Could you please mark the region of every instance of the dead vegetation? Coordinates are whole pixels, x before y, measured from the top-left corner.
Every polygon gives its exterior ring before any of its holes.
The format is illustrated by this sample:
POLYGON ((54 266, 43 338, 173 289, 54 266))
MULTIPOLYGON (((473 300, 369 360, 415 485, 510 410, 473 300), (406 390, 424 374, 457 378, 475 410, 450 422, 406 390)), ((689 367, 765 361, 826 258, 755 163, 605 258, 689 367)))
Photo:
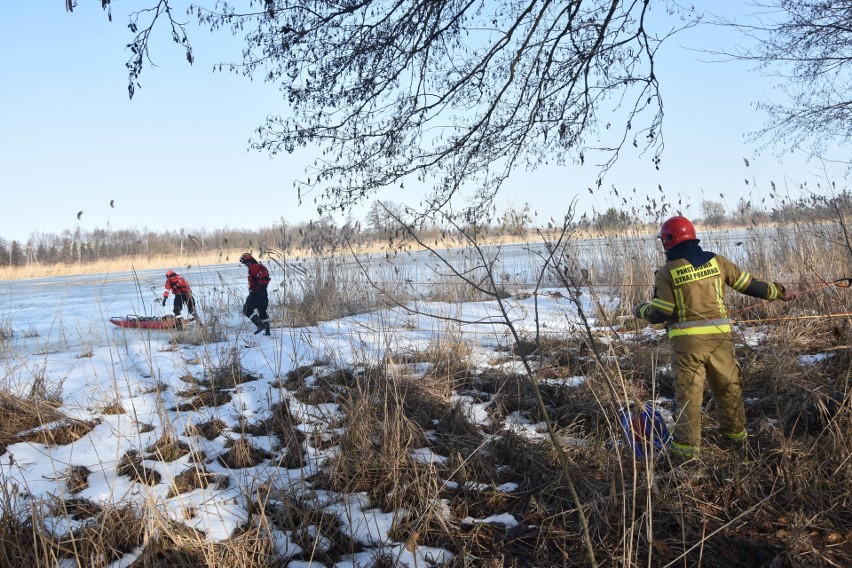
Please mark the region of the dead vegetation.
MULTIPOLYGON (((639 460, 628 448, 614 409, 629 402, 655 399, 663 410, 671 411, 668 343, 661 331, 620 326, 559 337, 526 337, 498 346, 485 369, 473 363, 471 343, 450 334, 423 349, 393 353, 372 366, 339 369, 324 360, 294 368, 280 378, 267 380, 244 369, 238 350, 223 351, 201 379, 187 375, 173 410, 190 413, 219 408, 250 382, 284 394, 257 416, 240 417, 235 428, 211 414, 179 433, 169 430, 142 451, 125 451, 114 466, 117 473, 150 490, 168 483, 167 500, 207 489, 227 487, 232 478, 211 472, 269 466, 273 478, 308 466, 316 452, 330 451, 328 460, 309 475, 310 492, 282 489, 263 478, 246 495, 248 518, 229 540, 212 543, 201 533, 162 516, 153 502, 149 511, 84 499, 93 468, 78 466, 63 469, 61 479, 71 497, 47 504, 30 503, 6 486, 0 513, 0 566, 47 565, 74 558, 80 565, 106 565, 133 551, 142 551, 131 566, 282 566, 290 559, 334 565, 365 549, 319 496, 364 496, 360 506, 395 515, 390 537, 410 551, 429 546, 452 551, 451 567, 587 566, 582 525, 551 438, 544 435, 544 418, 551 420, 567 457, 598 561, 615 566, 795 567, 852 565, 852 398, 852 336, 848 317, 749 323, 737 327, 737 350, 743 369, 749 436, 747 443, 733 446, 717 434, 712 400, 708 395, 702 415, 705 442, 701 458, 677 468, 664 455, 639 460), (299 405, 335 407, 322 425, 311 424, 295 409, 299 405), (282 560, 271 544, 273 530, 286 534, 298 549, 282 560), (194 445, 227 436, 227 452, 207 456, 194 445), (69 533, 55 532, 52 516, 86 522, 69 533), (158 465, 176 464, 174 478, 160 475, 158 465), (522 358, 531 364, 531 375, 515 364, 522 358), (500 522, 508 514, 516 523, 500 522)), ((6 420, 0 426, 0 443, 72 444, 91 430, 90 422, 69 422, 52 404, 0 394, 6 420)), ((803 296, 798 314, 824 309, 829 287, 803 296)), ((772 306, 747 312, 768 319, 785 315, 772 306)), ((394 566, 393 556, 377 555, 372 566, 394 566)), ((184 518, 194 518, 199 512, 187 505, 184 518)), ((606 316, 615 320, 626 316, 612 309, 606 316)))
MULTIPOLYGON (((623 558, 653 558, 652 566, 675 562, 706 566, 767 566, 844 565, 852 560, 852 518, 849 514, 852 422, 848 383, 852 352, 830 328, 816 326, 796 341, 783 330, 767 331, 758 349, 742 345, 751 436, 745 447, 728 447, 715 435, 711 408, 705 411, 706 451, 687 471, 669 468, 663 456, 654 462, 636 461, 626 449, 610 446, 621 435, 600 402, 607 394, 597 370, 578 386, 542 381, 544 400, 563 437, 600 556, 615 550, 623 558), (839 348, 807 366, 798 362, 799 353, 808 351, 814 342, 839 348)), ((380 368, 314 374, 314 366, 293 370, 287 382, 312 400, 334 400, 342 406, 341 434, 333 440, 341 451, 311 480, 312 487, 340 494, 365 494, 371 507, 400 513, 392 537, 415 546, 445 547, 457 554, 450 566, 585 565, 576 516, 550 441, 511 429, 511 417, 524 416, 531 424, 541 420, 526 376, 500 372, 474 373, 455 350, 434 358, 431 371, 418 380, 397 377, 380 368), (473 421, 469 403, 488 403, 488 421, 473 421), (480 520, 508 513, 521 522, 514 526, 480 520)), ((285 530, 304 552, 293 558, 331 563, 362 549, 321 504, 301 496, 273 491, 256 498, 253 520, 245 531, 224 543, 206 544, 201 535, 164 533, 144 549, 150 565, 198 566, 228 557, 272 567, 271 553, 256 540, 265 526, 285 530)), ((105 564, 142 545, 145 532, 134 509, 99 506, 83 498, 54 503, 63 516, 88 521, 87 527, 61 537, 50 534, 39 515, 22 521, 7 511, 0 524, 2 550, 18 559, 102 558, 105 564)), ((262 421, 247 424, 217 461, 228 468, 239 469, 275 462, 288 469, 304 466, 304 450, 317 439, 296 430, 297 419, 287 405, 279 402, 262 421), (264 451, 250 440, 254 436, 274 436, 281 442, 275 452, 264 451)), ((171 433, 146 449, 146 455, 127 451, 117 465, 117 472, 147 486, 168 482, 170 498, 223 482, 203 465, 207 458, 199 456, 171 480, 164 480, 146 461, 173 461, 185 457, 191 447, 171 433)), ((646 373, 645 357, 666 365, 666 344, 627 341, 614 357, 626 369, 624 389, 637 399, 647 397, 657 376, 646 373)), ((568 342, 527 352, 540 359, 542 377, 573 377, 578 346, 568 342)), ((39 414, 22 401, 5 397, 5 410, 29 430, 39 414)), ((226 432, 223 422, 212 420, 192 426, 184 435, 212 439, 226 432)), ((90 470, 76 466, 65 474, 70 493, 84 491, 90 470)), ((7 441, 24 439, 17 433, 7 441)))

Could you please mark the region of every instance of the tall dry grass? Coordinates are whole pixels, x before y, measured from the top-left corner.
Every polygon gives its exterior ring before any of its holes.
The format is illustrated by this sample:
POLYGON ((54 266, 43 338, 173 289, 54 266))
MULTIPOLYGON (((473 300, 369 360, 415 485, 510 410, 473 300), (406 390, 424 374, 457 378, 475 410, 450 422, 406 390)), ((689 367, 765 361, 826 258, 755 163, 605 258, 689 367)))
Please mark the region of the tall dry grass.
MULTIPOLYGON (((301 468, 312 452, 337 447, 332 459, 308 481, 315 492, 363 495, 370 507, 397 513, 391 537, 409 550, 431 545, 455 552, 451 567, 588 566, 583 533, 588 529, 596 561, 605 566, 844 566, 852 564, 852 396, 852 328, 849 317, 826 317, 852 309, 851 291, 826 285, 849 270, 851 251, 843 245, 842 226, 827 224, 818 231, 803 225, 781 225, 723 250, 756 275, 797 287, 802 294, 794 304, 759 304, 747 298, 730 298, 737 319, 761 320, 739 326, 736 337, 743 370, 750 436, 746 445, 731 445, 718 435, 710 396, 702 416, 706 440, 701 458, 678 468, 662 453, 638 459, 626 445, 616 411, 633 401, 655 400, 663 411, 671 410, 668 342, 659 330, 637 330, 627 315, 634 302, 649 298, 651 275, 663 259, 642 240, 643 231, 608 237, 589 249, 573 239, 564 242, 547 280, 589 312, 571 333, 525 336, 494 351, 490 367, 478 367, 471 344, 478 339, 447 332, 423 351, 391 353, 370 365, 327 372, 328 361, 291 369, 278 385, 295 399, 309 404, 328 403, 340 408, 340 420, 330 432, 302 432, 287 404, 278 404, 264 420, 243 422, 220 464, 234 469, 266 459, 287 469, 301 468), (589 527, 584 528, 552 438, 526 435, 529 428, 544 433, 543 419, 551 420, 589 527), (274 454, 263 454, 251 441, 256 434, 281 440, 274 454), (515 527, 481 520, 507 513, 519 521, 515 527), (560 378, 586 376, 578 386, 562 385, 560 378), (487 419, 474 418, 473 405, 483 405, 487 419), (515 363, 525 360, 529 373, 515 363)), ((230 540, 214 543, 162 514, 155 499, 143 508, 107 507, 71 499, 51 501, 23 510, 15 492, 6 487, 0 498, 0 566, 55 565, 104 566, 135 550, 134 566, 283 566, 270 544, 272 530, 287 532, 303 551, 291 559, 333 565, 364 549, 314 493, 283 490, 260 480, 246 492, 250 519, 230 540), (72 533, 59 533, 47 519, 56 516, 90 520, 72 533)), ((288 324, 308 324, 381 304, 380 291, 346 266, 329 262, 304 275, 304 295, 288 296, 288 324)), ((187 387, 188 412, 219 403, 235 386, 258 378, 242 367, 237 349, 210 349, 207 374, 187 387)), ((0 449, 27 438, 38 425, 63 422, 44 397, 3 397, 0 403, 8 419, 0 430, 0 449)), ((509 297, 486 262, 459 267, 478 287, 453 282, 430 290, 430 300, 479 301, 509 297)), ((199 464, 186 479, 168 481, 177 487, 220 483, 199 464)), ((150 457, 175 451, 178 432, 168 432, 147 450, 150 457)), ((221 435, 224 424, 212 420, 193 426, 207 440, 221 435)), ((70 424, 53 441, 84 434, 85 424, 70 424)), ((84 487, 86 471, 68 471, 68 487, 84 487)), ((126 456, 126 471, 147 479, 134 456, 126 456)), ((393 557, 378 557, 374 566, 394 566, 393 557)))

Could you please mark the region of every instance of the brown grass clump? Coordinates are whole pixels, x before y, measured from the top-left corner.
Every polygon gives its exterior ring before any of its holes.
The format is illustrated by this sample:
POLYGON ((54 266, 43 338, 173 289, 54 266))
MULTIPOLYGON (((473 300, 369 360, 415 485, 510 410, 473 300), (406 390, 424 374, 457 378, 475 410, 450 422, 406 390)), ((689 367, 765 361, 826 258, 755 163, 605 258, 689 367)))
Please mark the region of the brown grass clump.
POLYGON ((104 507, 93 502, 87 499, 73 498, 53 503, 51 509, 51 514, 55 516, 66 516, 72 519, 77 520, 89 519, 97 516, 103 513, 104 507))
POLYGON ((245 436, 241 437, 227 443, 229 450, 219 457, 218 461, 224 466, 230 469, 239 469, 253 467, 272 457, 270 453, 253 445, 245 436))
POLYGON ((176 392, 176 396, 183 398, 190 398, 194 397, 211 390, 208 385, 193 384, 190 387, 176 392))
POLYGON ((429 430, 435 428, 435 420, 447 414, 452 406, 449 397, 449 392, 445 393, 446 381, 425 376, 421 378, 405 378, 395 380, 395 384, 400 391, 402 408, 406 417, 423 430, 429 430))
POLYGON ((529 440, 510 432, 493 438, 478 451, 465 460, 455 455, 451 463, 452 479, 459 484, 459 490, 451 494, 449 504, 452 518, 460 521, 452 539, 460 555, 474 555, 488 561, 500 561, 495 565, 514 566, 541 565, 545 566, 584 565, 579 526, 576 521, 571 500, 554 453, 549 443, 529 440), (477 520, 506 513, 510 514, 520 522, 516 527, 508 527, 500 523, 488 523, 477 520), (517 491, 503 491, 497 487, 506 482, 517 483, 517 491))
POLYGON ((207 541, 203 533, 187 526, 169 519, 156 518, 151 521, 150 533, 143 551, 140 557, 129 565, 133 568, 175 568, 202 566, 219 566, 216 562, 218 552, 222 546, 207 541))
POLYGON ((194 490, 206 488, 211 483, 216 481, 216 476, 206 470, 206 468, 197 465, 188 468, 179 474, 174 478, 169 492, 167 498, 171 498, 181 494, 190 492, 194 490))
POLYGON ((69 492, 73 494, 82 491, 88 487, 88 478, 91 473, 91 470, 84 466, 72 466, 68 471, 66 480, 66 484, 69 492))
POLYGON ((270 406, 270 415, 261 422, 252 428, 250 433, 257 435, 290 435, 296 422, 286 401, 281 401, 270 406))
POLYGON ((289 469, 301 468, 305 462, 304 452, 302 444, 306 437, 304 433, 298 430, 287 403, 283 401, 272 405, 270 409, 270 416, 260 422, 253 425, 247 425, 242 429, 245 434, 260 436, 273 436, 277 437, 284 452, 277 465, 289 469))
POLYGON ((141 558, 131 564, 129 568, 148 568, 199 567, 216 566, 211 562, 216 558, 215 546, 208 545, 201 539, 188 541, 182 538, 173 543, 170 537, 169 542, 159 542, 147 549, 141 558))
POLYGON ((355 377, 351 371, 344 369, 339 369, 315 377, 314 366, 302 366, 288 372, 284 381, 280 383, 281 387, 294 391, 294 397, 301 402, 308 404, 336 403, 345 397, 345 393, 356 383, 355 377), (311 382, 307 381, 308 377, 312 377, 311 382))
POLYGON ((244 369, 237 350, 232 348, 226 353, 222 355, 219 364, 212 368, 209 374, 209 383, 199 381, 199 384, 208 385, 216 389, 231 388, 246 382, 259 380, 258 376, 251 373, 244 369))
POLYGON ((291 534, 293 539, 305 551, 295 559, 306 561, 322 562, 326 565, 336 564, 344 554, 353 554, 362 550, 362 546, 342 531, 340 519, 335 515, 328 513, 320 502, 311 499, 310 494, 299 496, 286 492, 274 492, 269 496, 273 501, 266 504, 264 512, 270 525, 291 534))
POLYGON ((437 497, 436 470, 440 470, 440 464, 422 464, 413 457, 413 451, 429 445, 422 429, 406 415, 404 400, 406 389, 400 382, 383 379, 375 374, 368 373, 359 378, 359 388, 350 391, 348 400, 343 404, 346 416, 340 441, 340 449, 323 474, 315 482, 317 487, 324 487, 341 492, 365 492, 373 505, 384 511, 405 508, 414 517, 427 524, 432 522, 431 508, 437 497))
POLYGON ((225 342, 228 338, 227 332, 218 317, 205 315, 201 325, 196 322, 192 322, 185 324, 181 330, 174 329, 170 330, 171 335, 170 340, 172 345, 175 349, 179 345, 187 345, 200 346, 225 342))
POLYGON ((423 378, 427 380, 443 381, 447 383, 444 392, 448 394, 455 380, 468 374, 471 368, 470 357, 472 348, 470 344, 448 334, 428 347, 425 359, 431 362, 432 366, 423 378))
POLYGON ((44 424, 48 424, 68 419, 63 414, 56 410, 56 404, 36 399, 27 400, 4 391, 0 391, 0 412, 3 416, 3 420, 0 420, 0 455, 4 454, 7 446, 20 441, 18 434, 39 427, 44 424))
POLYGON ((217 552, 216 559, 212 564, 218 566, 225 566, 261 568, 279 568, 282 564, 275 551, 273 540, 265 526, 254 526, 233 537, 224 545, 216 547, 217 552))
POLYGON ((321 388, 326 388, 340 392, 353 387, 357 386, 357 381, 353 372, 347 369, 336 369, 336 370, 318 377, 316 377, 316 385, 321 388))
POLYGON ((193 411, 197 411, 206 407, 216 407, 224 405, 231 401, 233 397, 231 393, 214 390, 209 390, 200 392, 189 401, 179 404, 175 409, 184 412, 193 411))
POLYGON ((293 393, 296 400, 302 403, 310 405, 332 404, 340 401, 341 394, 333 390, 329 390, 325 384, 318 387, 314 386, 310 386, 303 385, 293 393))
POLYGON ((92 431, 99 421, 90 421, 74 420, 66 417, 61 424, 23 434, 20 440, 31 442, 41 443, 47 445, 66 445, 75 442, 92 431))
POLYGON ((225 423, 219 419, 213 419, 197 424, 190 424, 184 433, 185 436, 200 436, 208 440, 212 440, 223 434, 228 429, 225 423))
MULTIPOLYGON (((491 464, 490 468, 483 467, 482 471, 491 471, 497 464, 501 467, 503 477, 521 480, 521 491, 539 491, 543 488, 558 483, 560 475, 558 464, 549 443, 542 441, 532 441, 512 432, 508 431, 499 436, 492 439, 483 449, 482 456, 491 464)), ((538 501, 542 502, 546 496, 545 492, 535 496, 538 501)), ((567 499, 567 495, 563 495, 562 499, 567 499)))
POLYGON ((483 433, 479 427, 470 420, 465 408, 461 402, 456 402, 455 404, 439 407, 440 411, 431 416, 440 416, 434 426, 437 440, 434 449, 444 455, 449 455, 451 451, 458 452, 467 458, 481 446, 483 439, 483 433))
POLYGON ((108 403, 101 408, 100 412, 105 415, 115 415, 123 414, 127 413, 119 401, 115 400, 108 403))
POLYGON ((160 483, 162 475, 158 472, 142 465, 143 458, 136 450, 130 450, 124 454, 117 465, 117 473, 120 475, 125 475, 138 482, 149 485, 156 485, 160 483))
POLYGON ((34 530, 32 523, 18 517, 17 510, 19 498, 4 485, 0 490, 0 545, 0 566, 6 567, 27 566, 46 566, 55 561, 55 556, 51 552, 50 547, 44 547, 39 536, 38 530, 34 530))
POLYGON ((145 449, 149 454, 146 459, 168 462, 174 461, 185 455, 187 455, 190 451, 189 445, 176 437, 168 429, 158 441, 145 449))
POLYGON ((352 392, 346 408, 347 419, 340 443, 340 454, 330 466, 328 476, 315 480, 317 488, 329 484, 334 490, 366 492, 374 506, 386 511, 405 509, 409 515, 400 517, 393 532, 393 539, 417 545, 448 546, 462 554, 477 554, 498 549, 504 545, 505 530, 495 525, 491 531, 472 525, 467 529, 457 526, 458 519, 475 514, 483 516, 514 511, 519 502, 516 494, 493 489, 499 484, 509 481, 522 481, 522 473, 516 477, 490 454, 479 426, 471 423, 463 407, 428 391, 431 381, 400 380, 374 372, 361 377, 360 388, 352 392), (413 457, 414 449, 429 448, 446 458, 446 462, 422 463, 413 457), (443 485, 442 479, 454 480, 461 489, 455 490, 443 485), (434 431, 427 440, 424 434, 426 429, 434 431), (490 540, 483 537, 487 533, 493 536, 490 540), (449 499, 449 505, 444 505, 442 499, 449 499))
POLYGON ((306 378, 314 374, 314 365, 305 365, 303 366, 299 366, 287 372, 281 386, 288 389, 295 390, 302 386, 306 378))
MULTIPOLYGON (((532 387, 532 381, 528 376, 491 370, 465 379, 463 392, 473 397, 476 401, 489 403, 487 410, 490 416, 490 429, 496 432, 503 428, 503 421, 513 413, 534 423, 541 423, 545 419, 532 387)), ((537 374, 538 386, 548 415, 557 429, 573 428, 580 423, 589 430, 602 420, 600 407, 601 401, 610 398, 608 391, 602 380, 596 380, 595 374, 590 374, 586 380, 578 386, 569 386, 557 383, 548 383, 537 374)), ((554 367, 546 367, 545 376, 550 379, 562 378, 575 375, 566 373, 556 373, 554 367)))
POLYGON ((55 540, 54 546, 58 557, 83 560, 90 565, 106 565, 117 560, 142 545, 145 539, 146 528, 144 519, 135 507, 123 506, 106 508, 90 518, 85 526, 55 540))

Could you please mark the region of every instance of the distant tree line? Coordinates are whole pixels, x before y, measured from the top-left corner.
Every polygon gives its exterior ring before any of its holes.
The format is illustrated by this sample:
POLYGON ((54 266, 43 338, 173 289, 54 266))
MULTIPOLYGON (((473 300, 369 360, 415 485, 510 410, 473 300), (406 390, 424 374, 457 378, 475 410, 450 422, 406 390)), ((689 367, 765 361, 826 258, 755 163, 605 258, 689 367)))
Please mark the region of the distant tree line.
POLYGON ((209 232, 203 230, 198 232, 172 231, 160 232, 133 229, 117 230, 96 229, 92 231, 86 231, 78 228, 74 231, 66 230, 60 233, 34 233, 25 241, 0 239, 0 266, 23 266, 31 264, 76 264, 132 256, 153 256, 173 254, 188 254, 198 250, 210 251, 232 242, 236 243, 258 238, 253 232, 228 230, 209 232))
MULTIPOLYGON (((398 246, 405 243, 411 229, 422 239, 445 238, 449 232, 429 219, 405 220, 407 215, 404 207, 391 201, 374 201, 363 222, 350 219, 341 224, 329 216, 298 224, 290 224, 283 220, 275 225, 254 230, 239 229, 187 230, 157 232, 146 229, 94 230, 65 230, 60 233, 34 233, 25 241, 0 239, 0 267, 17 267, 30 265, 83 264, 126 257, 190 256, 220 252, 223 261, 228 261, 228 250, 249 250, 262 254, 273 251, 278 254, 294 251, 304 251, 314 254, 328 254, 383 242, 398 246)), ((504 234, 515 236, 525 236, 531 223, 530 206, 526 203, 520 208, 511 207, 500 215, 482 219, 475 229, 477 236, 504 234)))
MULTIPOLYGON (((453 231, 432 219, 422 217, 412 222, 403 205, 388 201, 374 201, 363 222, 349 219, 341 225, 329 216, 298 224, 289 224, 283 220, 275 225, 254 230, 241 229, 187 230, 158 232, 145 229, 104 230, 66 230, 60 233, 34 233, 25 241, 0 239, 0 267, 17 267, 30 265, 83 264, 126 257, 192 256, 219 252, 222 261, 229 261, 229 250, 250 250, 262 255, 268 252, 278 254, 302 251, 314 254, 332 254, 384 242, 390 246, 404 246, 412 232, 421 240, 437 242, 452 235, 453 231)), ((731 212, 722 201, 704 200, 701 204, 701 215, 695 218, 709 226, 758 224, 772 222, 810 222, 852 215, 852 193, 833 189, 830 196, 815 195, 795 201, 783 200, 771 209, 744 199, 739 200, 731 212)), ((533 228, 533 212, 528 204, 518 207, 513 206, 498 214, 473 216, 455 230, 479 238, 503 236, 524 238, 533 228)), ((645 223, 637 210, 626 211, 610 207, 603 212, 580 220, 578 225, 590 226, 604 232, 617 231, 645 223)))
POLYGON ((24 266, 32 264, 82 264, 125 257, 188 256, 221 252, 223 261, 231 249, 259 251, 270 250, 304 249, 314 252, 326 251, 340 245, 343 239, 358 245, 372 237, 369 231, 362 231, 359 225, 348 223, 339 227, 329 219, 324 219, 290 227, 284 224, 252 230, 241 229, 185 230, 160 232, 136 229, 87 231, 80 229, 73 231, 66 230, 60 233, 34 233, 24 242, 0 238, 0 266, 24 266))

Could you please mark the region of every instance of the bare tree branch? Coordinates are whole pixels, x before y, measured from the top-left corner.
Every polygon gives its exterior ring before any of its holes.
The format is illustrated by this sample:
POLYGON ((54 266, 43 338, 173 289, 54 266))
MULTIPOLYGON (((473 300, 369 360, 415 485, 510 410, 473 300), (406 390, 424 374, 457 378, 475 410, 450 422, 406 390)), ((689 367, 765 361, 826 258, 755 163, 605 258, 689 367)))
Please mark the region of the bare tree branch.
MULTIPOLYGON (((271 115, 257 130, 250 146, 273 155, 305 147, 318 148, 321 154, 303 179, 293 183, 301 199, 312 197, 321 211, 349 208, 383 188, 420 184, 430 187, 420 206, 437 211, 455 198, 471 198, 476 208, 490 207, 497 192, 513 170, 550 164, 584 163, 593 155, 604 173, 614 162, 627 142, 650 153, 654 164, 659 164, 663 107, 653 63, 658 48, 675 30, 649 31, 650 0, 445 0, 244 0, 238 9, 222 1, 211 8, 192 6, 188 9, 203 26, 244 36, 243 61, 216 66, 278 85, 288 111, 271 115)), ((194 58, 182 24, 174 19, 170 0, 157 0, 156 6, 133 13, 129 92, 135 93, 154 25, 161 19, 171 26, 173 40, 185 47, 189 62, 194 58)), ((654 5, 669 11, 683 10, 687 27, 695 18, 672 0, 657 0, 654 5)))
POLYGON ((754 3, 755 12, 742 22, 719 17, 716 23, 737 29, 750 44, 737 50, 713 52, 728 58, 753 62, 757 71, 778 76, 784 80, 779 87, 786 99, 779 102, 759 101, 756 107, 767 112, 769 119, 765 126, 751 135, 752 139, 776 146, 782 151, 800 149, 817 156, 823 156, 832 143, 847 144, 852 140, 852 2, 827 2, 823 0, 772 0, 754 3))

